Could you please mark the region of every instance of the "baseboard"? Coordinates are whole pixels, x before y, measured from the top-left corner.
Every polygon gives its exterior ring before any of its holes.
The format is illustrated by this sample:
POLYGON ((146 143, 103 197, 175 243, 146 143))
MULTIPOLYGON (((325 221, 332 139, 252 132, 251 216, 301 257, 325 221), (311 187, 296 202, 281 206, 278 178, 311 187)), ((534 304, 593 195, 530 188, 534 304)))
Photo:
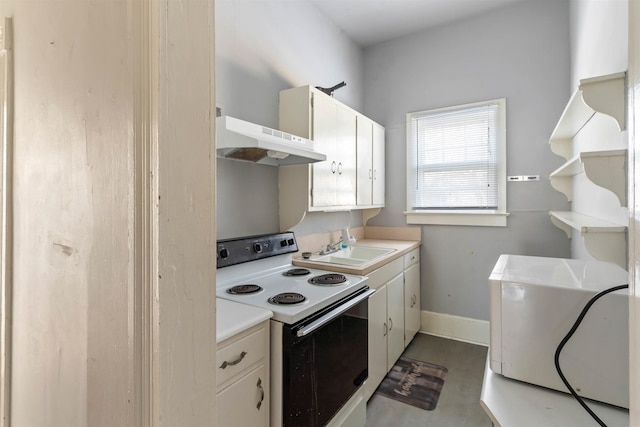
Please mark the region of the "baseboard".
POLYGON ((423 310, 421 313, 421 332, 428 334, 485 346, 489 346, 489 321, 480 320, 445 314, 432 312, 423 310))

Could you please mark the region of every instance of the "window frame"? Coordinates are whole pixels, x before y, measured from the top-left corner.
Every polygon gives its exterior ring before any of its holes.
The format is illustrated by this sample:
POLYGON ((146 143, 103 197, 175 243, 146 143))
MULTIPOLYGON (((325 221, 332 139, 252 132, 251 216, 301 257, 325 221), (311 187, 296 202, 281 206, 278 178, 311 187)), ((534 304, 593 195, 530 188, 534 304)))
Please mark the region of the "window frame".
POLYGON ((424 110, 407 113, 406 118, 406 193, 406 224, 423 224, 481 226, 495 226, 506 227, 509 213, 507 212, 506 185, 506 98, 498 98, 484 101, 433 109, 424 110), (461 110, 488 104, 496 104, 498 108, 496 128, 498 162, 497 177, 498 187, 497 191, 498 207, 494 210, 445 209, 429 210, 412 210, 412 192, 411 184, 415 175, 415 156, 411 149, 414 143, 411 139, 413 135, 412 121, 415 117, 427 114, 461 110))

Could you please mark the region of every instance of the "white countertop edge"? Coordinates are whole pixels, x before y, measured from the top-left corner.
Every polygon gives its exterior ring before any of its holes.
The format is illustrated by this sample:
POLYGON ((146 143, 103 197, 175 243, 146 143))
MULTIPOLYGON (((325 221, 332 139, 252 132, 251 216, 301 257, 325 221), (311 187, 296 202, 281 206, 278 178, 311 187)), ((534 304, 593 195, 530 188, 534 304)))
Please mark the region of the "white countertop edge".
MULTIPOLYGON (((487 357, 480 403, 491 420, 496 427, 537 427, 542 426, 551 427, 584 426, 597 424, 572 396, 568 394, 511 379, 495 373, 489 367, 489 357, 487 357)), ((585 400, 591 409, 610 427, 627 427, 629 422, 628 410, 590 400, 585 400)))
POLYGON ((272 317, 273 313, 269 310, 259 308, 219 298, 216 298, 216 342, 219 343, 272 317))

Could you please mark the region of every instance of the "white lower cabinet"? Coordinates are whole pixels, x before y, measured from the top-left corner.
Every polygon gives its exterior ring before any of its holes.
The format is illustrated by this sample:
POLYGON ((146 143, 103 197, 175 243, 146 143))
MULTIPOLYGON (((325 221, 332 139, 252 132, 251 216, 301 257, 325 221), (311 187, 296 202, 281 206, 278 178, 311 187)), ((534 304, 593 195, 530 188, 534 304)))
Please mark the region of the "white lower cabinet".
POLYGON ((404 298, 403 259, 399 258, 369 274, 369 286, 377 291, 369 299, 368 311, 369 323, 368 351, 369 355, 369 375, 366 384, 366 396, 368 400, 402 353, 404 349, 405 334, 404 329, 404 298))
POLYGON ((269 362, 269 320, 223 341, 219 344, 216 356, 216 362, 218 366, 216 378, 217 382, 217 426, 222 427, 244 427, 248 426, 263 427, 269 426, 270 389, 269 362))
POLYGON ((405 341, 404 346, 406 348, 420 329, 420 320, 421 316, 420 309, 420 263, 419 248, 416 248, 404 256, 404 305, 405 327, 405 341))
POLYGON ((366 399, 369 399, 419 330, 420 326, 420 263, 419 248, 415 248, 401 258, 394 260, 369 274, 369 287, 377 291, 369 299, 368 309, 369 327, 368 347, 369 373, 366 385, 366 399))
POLYGON ((268 368, 263 364, 250 372, 217 395, 217 425, 220 427, 226 427, 235 426, 239 427, 254 426, 269 426, 269 403, 266 398, 269 390, 266 387, 265 380, 268 368))

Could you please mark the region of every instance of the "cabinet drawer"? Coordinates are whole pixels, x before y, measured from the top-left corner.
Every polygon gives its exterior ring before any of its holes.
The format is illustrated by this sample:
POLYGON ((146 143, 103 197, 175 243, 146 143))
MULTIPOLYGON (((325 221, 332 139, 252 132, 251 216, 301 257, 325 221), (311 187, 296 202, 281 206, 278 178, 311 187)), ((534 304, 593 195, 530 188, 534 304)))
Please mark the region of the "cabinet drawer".
POLYGON ((416 263, 419 261, 420 257, 419 248, 416 248, 404 255, 403 260, 404 258, 404 269, 405 269, 411 265, 416 263))
POLYGON ((217 351, 216 356, 217 369, 216 380, 218 386, 257 362, 264 358, 267 347, 267 334, 266 327, 261 326, 258 330, 225 346, 217 351))
POLYGON ((399 274, 403 271, 403 258, 397 258, 389 263, 375 270, 368 275, 369 279, 368 283, 370 288, 374 289, 378 288, 399 274))

